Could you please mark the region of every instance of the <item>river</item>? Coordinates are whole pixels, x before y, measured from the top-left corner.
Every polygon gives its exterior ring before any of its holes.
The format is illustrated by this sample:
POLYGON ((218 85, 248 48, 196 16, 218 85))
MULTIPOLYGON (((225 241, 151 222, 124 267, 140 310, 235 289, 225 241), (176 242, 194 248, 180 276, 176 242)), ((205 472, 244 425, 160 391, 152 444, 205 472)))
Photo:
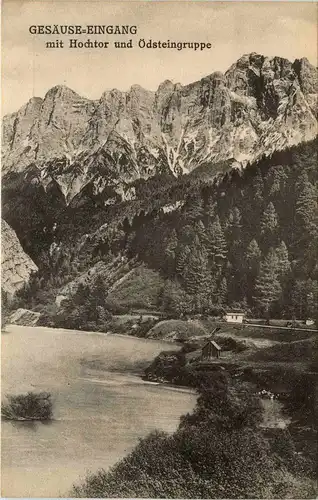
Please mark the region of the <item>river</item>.
POLYGON ((74 483, 85 477, 88 471, 93 472, 100 468, 107 469, 131 450, 142 436, 157 428, 171 433, 176 429, 180 415, 192 410, 195 403, 195 395, 189 391, 143 382, 138 372, 162 350, 174 350, 177 346, 164 342, 106 334, 77 332, 68 330, 9 325, 2 335, 2 400, 8 394, 23 393, 30 390, 51 392, 54 403, 54 419, 51 423, 2 422, 2 463, 1 467, 2 497, 65 497, 74 483))

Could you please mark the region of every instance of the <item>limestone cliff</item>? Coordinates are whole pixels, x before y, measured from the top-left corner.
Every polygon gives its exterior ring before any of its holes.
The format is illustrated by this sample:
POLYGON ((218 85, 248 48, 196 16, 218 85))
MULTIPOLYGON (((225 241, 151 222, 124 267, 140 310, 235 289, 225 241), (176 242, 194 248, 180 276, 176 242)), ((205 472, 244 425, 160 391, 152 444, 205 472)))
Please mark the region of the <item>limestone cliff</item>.
POLYGON ((4 291, 11 296, 13 296, 15 292, 22 288, 24 284, 28 281, 32 272, 37 270, 37 267, 31 259, 24 251, 14 230, 2 219, 1 226, 1 255, 2 267, 1 286, 4 291))

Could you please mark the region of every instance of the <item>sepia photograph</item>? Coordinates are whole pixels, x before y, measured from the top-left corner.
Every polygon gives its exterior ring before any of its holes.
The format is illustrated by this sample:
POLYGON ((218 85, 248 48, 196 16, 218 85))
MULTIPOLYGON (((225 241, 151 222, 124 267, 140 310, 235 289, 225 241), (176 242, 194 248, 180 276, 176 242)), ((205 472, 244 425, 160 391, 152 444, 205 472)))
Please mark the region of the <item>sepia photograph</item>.
POLYGON ((120 0, 2 0, 1 83, 1 498, 313 499, 318 497, 318 138, 317 1, 120 0))

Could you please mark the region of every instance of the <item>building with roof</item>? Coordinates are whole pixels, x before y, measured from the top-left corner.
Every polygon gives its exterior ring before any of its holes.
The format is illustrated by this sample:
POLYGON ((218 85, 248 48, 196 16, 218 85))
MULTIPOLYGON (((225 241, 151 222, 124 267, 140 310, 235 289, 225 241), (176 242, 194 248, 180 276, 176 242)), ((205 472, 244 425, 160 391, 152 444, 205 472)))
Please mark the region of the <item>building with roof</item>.
POLYGON ((238 310, 230 310, 232 311, 227 311, 224 316, 225 321, 231 323, 237 323, 242 324, 244 319, 245 315, 244 311, 238 310))
POLYGON ((210 340, 202 347, 201 354, 201 361, 209 361, 213 359, 218 358, 221 356, 221 348, 214 340, 210 340))

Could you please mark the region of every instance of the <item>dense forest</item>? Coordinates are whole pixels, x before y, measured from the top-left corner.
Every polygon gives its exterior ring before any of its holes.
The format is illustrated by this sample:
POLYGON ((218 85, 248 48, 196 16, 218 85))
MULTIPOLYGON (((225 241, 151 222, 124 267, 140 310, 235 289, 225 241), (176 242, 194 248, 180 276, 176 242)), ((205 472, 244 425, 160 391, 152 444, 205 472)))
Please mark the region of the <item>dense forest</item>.
POLYGON ((315 149, 313 143, 282 153, 277 153, 270 159, 265 159, 241 172, 235 170, 212 185, 201 184, 194 186, 186 199, 182 210, 165 215, 160 214, 152 219, 141 224, 130 239, 129 253, 137 254, 152 267, 160 270, 169 280, 163 294, 164 306, 170 308, 174 299, 180 304, 184 303, 184 309, 198 312, 211 311, 216 305, 239 305, 253 310, 254 314, 295 316, 301 318, 314 315, 318 290, 317 246, 317 194, 315 182, 317 174, 315 149))
MULTIPOLYGON (((242 169, 235 167, 229 170, 229 164, 223 166, 225 172, 211 175, 211 165, 203 166, 188 175, 177 179, 165 176, 135 182, 137 199, 102 209, 98 199, 90 199, 77 208, 71 207, 56 217, 50 249, 38 257, 39 271, 20 295, 23 304, 48 303, 61 287, 101 260, 109 265, 119 256, 128 260, 143 264, 160 275, 163 284, 155 306, 177 317, 185 313, 218 314, 224 307, 239 307, 256 317, 281 317, 303 319, 317 316, 318 279, 317 256, 318 241, 317 188, 317 141, 311 141, 274 154, 242 169)), ((82 287, 76 300, 92 301, 97 295, 82 287)), ((97 286, 100 295, 107 296, 107 280, 99 278, 97 286)), ((104 301, 96 305, 106 308, 104 301)))

